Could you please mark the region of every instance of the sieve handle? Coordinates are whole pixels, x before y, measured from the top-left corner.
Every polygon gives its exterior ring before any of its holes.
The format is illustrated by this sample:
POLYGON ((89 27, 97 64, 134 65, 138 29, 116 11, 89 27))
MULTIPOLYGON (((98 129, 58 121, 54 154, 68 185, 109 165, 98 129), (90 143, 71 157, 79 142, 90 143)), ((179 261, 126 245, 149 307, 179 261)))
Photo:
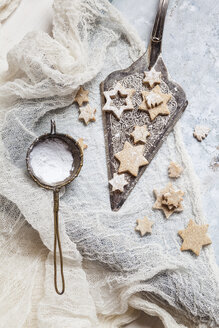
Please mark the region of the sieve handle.
POLYGON ((55 189, 53 192, 54 200, 54 284, 57 294, 61 295, 64 293, 65 289, 65 284, 63 268, 63 259, 62 250, 59 232, 58 218, 59 204, 59 189, 55 189), (60 272, 61 276, 62 288, 60 292, 57 285, 57 264, 56 260, 57 244, 58 246, 60 262, 60 272))

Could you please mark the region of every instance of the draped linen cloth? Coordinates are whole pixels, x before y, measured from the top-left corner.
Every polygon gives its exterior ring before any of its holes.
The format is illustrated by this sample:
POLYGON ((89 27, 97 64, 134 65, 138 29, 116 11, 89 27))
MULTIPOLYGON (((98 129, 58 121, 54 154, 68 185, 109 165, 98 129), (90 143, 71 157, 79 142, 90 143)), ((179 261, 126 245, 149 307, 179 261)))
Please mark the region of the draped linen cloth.
POLYGON ((116 9, 105 0, 54 0, 53 38, 44 32, 31 32, 8 53, 8 70, 0 87, 0 147, 1 151, 0 162, 1 171, 0 180, 1 207, 0 216, 0 256, 1 260, 0 279, 0 327, 69 327, 85 328, 94 327, 119 327, 132 321, 139 316, 139 309, 153 316, 159 316, 165 327, 215 327, 219 326, 218 271, 211 246, 205 247, 198 258, 190 252, 180 252, 181 239, 176 232, 185 228, 191 217, 199 224, 204 223, 198 183, 182 140, 179 124, 171 133, 119 212, 115 213, 110 210, 107 172, 99 90, 99 83, 112 71, 127 67, 145 51, 144 45, 135 31, 116 9), (53 283, 53 193, 39 188, 26 173, 25 160, 27 148, 36 137, 49 131, 51 118, 55 118, 58 132, 67 133, 77 139, 82 136, 89 147, 84 154, 84 165, 78 178, 63 191, 60 203, 60 230, 63 248, 66 291, 61 297, 55 294, 53 283), (161 212, 152 210, 154 200, 153 189, 161 189, 168 183, 167 168, 171 160, 176 161, 185 168, 182 175, 173 185, 185 192, 183 212, 173 215, 167 221, 161 212), (85 127, 78 119, 78 108, 72 101, 81 84, 89 91, 90 106, 97 108, 96 121, 85 127), (152 234, 143 238, 134 230, 137 219, 145 215, 155 222, 152 234))
POLYGON ((16 9, 19 5, 21 1, 22 0, 1 0, 0 5, 0 24, 8 18, 16 9))

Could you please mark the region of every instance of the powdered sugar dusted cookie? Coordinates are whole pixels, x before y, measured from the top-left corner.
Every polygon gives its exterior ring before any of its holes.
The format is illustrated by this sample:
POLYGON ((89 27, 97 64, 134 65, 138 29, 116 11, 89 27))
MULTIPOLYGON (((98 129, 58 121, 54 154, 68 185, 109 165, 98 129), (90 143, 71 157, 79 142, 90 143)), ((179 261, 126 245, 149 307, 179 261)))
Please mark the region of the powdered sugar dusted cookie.
POLYGON ((144 147, 143 145, 135 146, 131 145, 127 140, 124 145, 123 150, 119 152, 114 155, 116 159, 120 162, 120 164, 118 172, 120 173, 127 172, 131 174, 136 177, 138 175, 139 169, 140 167, 148 164, 148 163, 147 159, 143 156, 144 151, 144 147))
POLYGON ((166 218, 168 218, 175 212, 180 212, 184 209, 181 203, 182 199, 181 199, 184 193, 181 191, 175 191, 173 188, 171 183, 170 182, 167 186, 160 191, 154 190, 154 193, 156 197, 156 200, 153 207, 154 209, 158 209, 162 210, 165 215, 166 218))
POLYGON ((179 178, 183 170, 183 169, 178 163, 174 162, 170 162, 168 169, 168 174, 170 178, 179 178))
POLYGON ((136 90, 132 89, 127 89, 125 88, 118 82, 114 89, 107 91, 104 92, 104 97, 105 95, 106 102, 102 109, 104 111, 108 111, 113 113, 118 120, 121 116, 125 110, 133 110, 134 108, 133 104, 132 103, 132 97, 136 90), (125 100, 125 104, 122 105, 118 107, 113 103, 113 99, 115 99, 117 95, 125 100))
POLYGON ((180 190, 176 191, 171 187, 170 187, 168 192, 164 193, 163 196, 162 204, 166 205, 170 210, 174 208, 178 208, 180 206, 181 202, 183 199, 184 192, 183 192, 180 190))
POLYGON ((199 141, 201 142, 201 141, 205 139, 210 131, 210 130, 211 129, 206 126, 196 126, 194 130, 193 136, 199 141))
POLYGON ((74 102, 77 102, 80 107, 81 105, 82 107, 83 103, 85 103, 89 101, 88 97, 89 91, 83 89, 83 87, 81 86, 77 93, 75 97, 74 102))
POLYGON ((210 238, 207 236, 208 225, 197 225, 191 218, 186 229, 178 231, 179 236, 183 239, 183 243, 181 247, 181 251, 190 250, 197 255, 199 255, 201 250, 203 246, 208 245, 212 243, 210 238))
POLYGON ((147 233, 151 233, 152 231, 152 227, 154 223, 154 222, 148 220, 148 219, 145 215, 144 219, 139 219, 136 221, 137 225, 135 229, 135 230, 140 232, 141 236, 143 236, 147 233))
POLYGON ((161 72, 157 72, 154 68, 154 66, 150 71, 146 71, 144 72, 145 76, 143 80, 143 83, 148 85, 152 88, 153 87, 157 84, 160 84, 161 80, 161 72))
POLYGON ((97 120, 96 119, 95 117, 96 109, 91 108, 91 107, 88 103, 86 106, 78 108, 80 109, 80 111, 79 120, 83 120, 86 125, 90 122, 93 121, 97 120))
POLYGON ((155 107, 159 105, 163 102, 163 100, 160 94, 159 94, 155 92, 151 91, 145 98, 147 105, 148 108, 150 109, 155 107))
POLYGON ((125 178, 125 175, 124 174, 120 174, 114 173, 113 175, 113 179, 109 180, 109 184, 113 187, 112 188, 113 193, 114 191, 118 191, 123 192, 124 190, 124 186, 128 184, 128 183, 125 178))
POLYGON ((157 85, 153 90, 149 91, 142 91, 142 96, 143 100, 140 106, 139 107, 140 110, 146 111, 149 113, 151 120, 153 120, 159 115, 168 115, 170 114, 167 103, 171 99, 172 95, 170 94, 164 94, 161 90, 159 86, 157 85), (153 101, 153 106, 152 108, 151 101, 151 97, 153 100, 154 96, 154 93, 155 95, 156 93, 159 98, 155 101, 153 101), (149 96, 150 102, 148 99, 149 96))
POLYGON ((150 134, 147 129, 146 125, 142 125, 144 126, 136 126, 135 125, 134 130, 131 134, 131 135, 134 139, 134 143, 136 144, 138 142, 146 143, 146 139, 150 134))

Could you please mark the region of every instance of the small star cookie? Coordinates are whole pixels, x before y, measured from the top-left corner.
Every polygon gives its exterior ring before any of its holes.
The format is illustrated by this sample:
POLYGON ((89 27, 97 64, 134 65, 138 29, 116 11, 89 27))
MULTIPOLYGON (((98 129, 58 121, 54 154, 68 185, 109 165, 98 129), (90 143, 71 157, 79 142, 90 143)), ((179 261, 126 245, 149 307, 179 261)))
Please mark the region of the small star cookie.
POLYGON ((151 70, 146 72, 145 70, 144 75, 145 73, 145 78, 143 79, 143 83, 146 84, 148 84, 151 88, 155 86, 156 84, 160 84, 161 82, 161 72, 157 72, 153 67, 151 70))
POLYGON ((163 194, 163 197, 162 204, 166 205, 170 210, 174 208, 176 208, 180 206, 181 202, 183 199, 184 192, 180 191, 182 190, 174 191, 173 187, 172 189, 171 187, 168 192, 163 194))
POLYGON ((120 164, 119 168, 118 173, 128 172, 134 176, 136 177, 138 175, 139 167, 146 165, 148 163, 147 159, 143 156, 144 150, 144 146, 142 145, 137 146, 133 146, 128 142, 126 141, 124 145, 123 150, 115 154, 115 158, 119 160, 120 164))
POLYGON ((158 85, 151 91, 142 91, 143 102, 141 104, 139 108, 141 110, 146 111, 149 113, 151 120, 154 120, 159 114, 162 115, 169 115, 170 113, 167 104, 170 99, 171 99, 172 95, 170 94, 164 94, 161 90, 159 86, 158 85), (162 102, 159 101, 155 102, 160 104, 156 106, 154 107, 150 107, 152 106, 147 104, 151 104, 148 100, 147 102, 147 97, 150 96, 151 98, 151 92, 154 96, 154 92, 155 93, 160 96, 160 97, 162 100, 162 102))
POLYGON ((86 125, 91 121, 95 121, 96 120, 95 115, 96 109, 91 108, 89 104, 85 105, 87 106, 81 107, 79 109, 80 111, 79 120, 83 120, 86 125))
POLYGON ((183 196, 182 192, 179 194, 176 192, 174 190, 171 183, 170 182, 167 186, 160 191, 154 190, 154 193, 156 197, 156 200, 153 206, 154 209, 158 209, 162 210, 165 215, 165 216, 167 219, 175 212, 181 212, 183 209, 183 205, 182 207, 181 201, 176 202, 175 197, 174 199, 175 194, 174 193, 177 193, 177 199, 181 198, 183 196), (171 194, 173 198, 168 199, 170 200, 165 200, 164 195, 166 194, 169 193, 171 194), (175 207, 175 206, 177 202, 177 207, 175 207), (169 201, 169 205, 168 203, 169 201))
POLYGON ((197 255, 199 255, 201 250, 203 246, 208 245, 212 243, 211 239, 207 236, 208 225, 197 225, 191 218, 186 229, 178 231, 179 236, 183 239, 183 243, 181 247, 181 251, 188 250, 190 250, 197 255))
POLYGON ((168 169, 168 174, 170 178, 179 178, 183 170, 183 169, 178 163, 174 162, 170 162, 168 169))
POLYGON ((152 91, 151 90, 145 98, 147 106, 150 109, 156 107, 162 103, 163 101, 163 100, 160 94, 155 93, 157 92, 152 91))
POLYGON ((140 141, 141 142, 146 143, 146 138, 151 135, 150 134, 147 129, 146 125, 142 125, 144 126, 136 126, 135 125, 134 130, 131 134, 131 135, 134 139, 134 144, 135 144, 140 141))
POLYGON ((210 131, 210 129, 206 126, 196 126, 194 130, 193 136, 199 141, 201 142, 201 141, 205 139, 210 131))
POLYGON ((83 103, 85 103, 89 101, 88 97, 89 91, 86 90, 85 91, 81 85, 80 88, 77 93, 75 97, 74 102, 77 102, 79 106, 82 106, 83 103))
POLYGON ((88 148, 87 144, 84 143, 84 139, 83 138, 79 138, 78 141, 77 141, 80 146, 82 150, 83 153, 84 149, 87 149, 88 148))
POLYGON ((115 191, 119 191, 123 192, 124 190, 124 186, 128 184, 128 183, 125 178, 125 175, 123 174, 120 175, 116 173, 113 174, 113 179, 109 180, 109 184, 112 186, 112 190, 113 192, 115 191))
POLYGON ((133 110, 134 108, 133 104, 131 99, 136 90, 132 89, 126 89, 119 83, 118 82, 114 89, 107 91, 104 92, 104 95, 106 99, 106 102, 102 109, 104 111, 112 112, 118 120, 121 116, 125 110, 133 110), (121 98, 125 98, 125 104, 120 106, 119 108, 115 105, 113 103, 113 98, 114 100, 118 94, 121 98))
POLYGON ((152 227, 154 223, 154 222, 149 221, 147 217, 145 215, 144 219, 139 219, 135 222, 137 222, 137 226, 136 226, 135 230, 140 232, 141 236, 143 236, 147 233, 151 233, 152 231, 152 227))

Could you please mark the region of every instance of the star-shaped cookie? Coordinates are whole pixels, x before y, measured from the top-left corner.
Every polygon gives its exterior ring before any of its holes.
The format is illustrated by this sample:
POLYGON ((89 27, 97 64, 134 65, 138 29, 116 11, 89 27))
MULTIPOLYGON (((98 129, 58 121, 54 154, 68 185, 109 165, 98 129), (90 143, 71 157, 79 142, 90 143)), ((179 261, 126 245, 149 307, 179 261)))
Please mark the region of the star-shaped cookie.
POLYGON ((180 190, 176 191, 172 188, 170 188, 169 192, 164 193, 163 196, 162 204, 166 205, 169 209, 171 209, 179 207, 183 199, 184 192, 183 192, 180 190))
POLYGON ((89 101, 88 97, 89 91, 83 89, 83 87, 81 86, 77 93, 75 97, 74 102, 77 102, 79 106, 82 106, 83 103, 85 103, 89 101))
POLYGON ((143 80, 143 83, 148 85, 152 88, 153 87, 157 84, 160 84, 161 80, 161 72, 157 72, 153 67, 150 71, 146 71, 144 72, 145 76, 143 80))
POLYGON ((139 107, 140 110, 146 111, 149 113, 151 120, 153 120, 159 115, 169 115, 170 113, 167 104, 170 99, 171 99, 172 95, 170 94, 164 94, 161 90, 159 86, 157 85, 153 90, 149 91, 142 91, 142 96, 143 100, 140 106, 139 107), (147 100, 147 97, 150 97, 151 100, 151 92, 153 96, 154 92, 155 94, 159 95, 160 99, 161 100, 156 102, 160 104, 152 108, 150 104, 149 100, 147 100), (161 101, 162 98, 162 103, 161 101))
POLYGON ((79 108, 80 111, 79 120, 83 120, 86 125, 90 122, 96 120, 95 115, 96 109, 91 108, 91 107, 88 103, 87 105, 79 108))
MULTIPOLYGON (((164 195, 168 193, 170 193, 173 195, 174 191, 176 193, 173 188, 171 183, 170 182, 167 186, 160 191, 154 190, 154 193, 156 197, 156 200, 153 206, 154 209, 158 209, 162 210, 166 218, 168 218, 175 212, 181 212, 183 209, 183 207, 180 200, 180 202, 178 202, 178 206, 176 208, 173 204, 168 206, 162 202, 165 202, 164 195)), ((180 190, 180 198, 182 195, 180 190)))
POLYGON ((181 251, 187 250, 191 250, 193 252, 197 255, 199 255, 202 248, 202 246, 208 245, 212 243, 211 240, 206 233, 208 229, 208 225, 197 225, 191 218, 186 229, 178 231, 179 236, 183 239, 183 243, 181 247, 181 251))
POLYGON ((136 177, 138 175, 139 167, 146 165, 148 163, 147 159, 143 156, 144 150, 144 146, 142 145, 137 146, 133 146, 128 142, 126 141, 124 145, 124 146, 123 150, 115 154, 115 158, 119 160, 120 164, 119 168, 118 173, 128 172, 134 176, 136 177))
POLYGON ((154 223, 154 222, 149 221, 147 217, 145 215, 144 219, 139 219, 135 222, 137 222, 137 226, 136 226, 135 230, 140 232, 141 236, 143 236, 147 233, 151 233, 152 231, 152 227, 154 223))
POLYGON ((109 180, 109 184, 113 187, 112 188, 113 193, 114 191, 118 191, 123 192, 124 190, 124 186, 128 184, 128 183, 125 178, 125 175, 124 174, 120 174, 120 175, 116 173, 113 174, 113 179, 109 180))
POLYGON ((85 148, 86 150, 88 148, 87 144, 84 143, 84 139, 83 138, 79 138, 79 140, 77 141, 80 146, 83 152, 85 148))
POLYGON ((158 106, 159 105, 163 102, 163 100, 160 94, 157 93, 152 90, 148 94, 145 98, 146 103, 148 108, 150 109, 158 106))
POLYGON ((134 130, 131 134, 131 135, 134 139, 134 144, 136 144, 138 142, 146 143, 146 139, 150 134, 147 129, 146 125, 142 125, 144 126, 136 126, 135 125, 134 130))
POLYGON ((183 170, 183 169, 178 163, 174 162, 170 162, 168 169, 168 174, 170 178, 179 178, 183 170))
POLYGON ((106 102, 102 109, 104 111, 112 112, 118 120, 121 116, 125 110, 133 110, 134 108, 133 104, 131 99, 136 90, 132 89, 127 89, 123 87, 120 83, 117 83, 114 89, 107 91, 103 92, 106 99, 106 102), (125 104, 117 107, 114 103, 113 105, 113 98, 114 100, 118 94, 120 97, 125 99, 125 104))

